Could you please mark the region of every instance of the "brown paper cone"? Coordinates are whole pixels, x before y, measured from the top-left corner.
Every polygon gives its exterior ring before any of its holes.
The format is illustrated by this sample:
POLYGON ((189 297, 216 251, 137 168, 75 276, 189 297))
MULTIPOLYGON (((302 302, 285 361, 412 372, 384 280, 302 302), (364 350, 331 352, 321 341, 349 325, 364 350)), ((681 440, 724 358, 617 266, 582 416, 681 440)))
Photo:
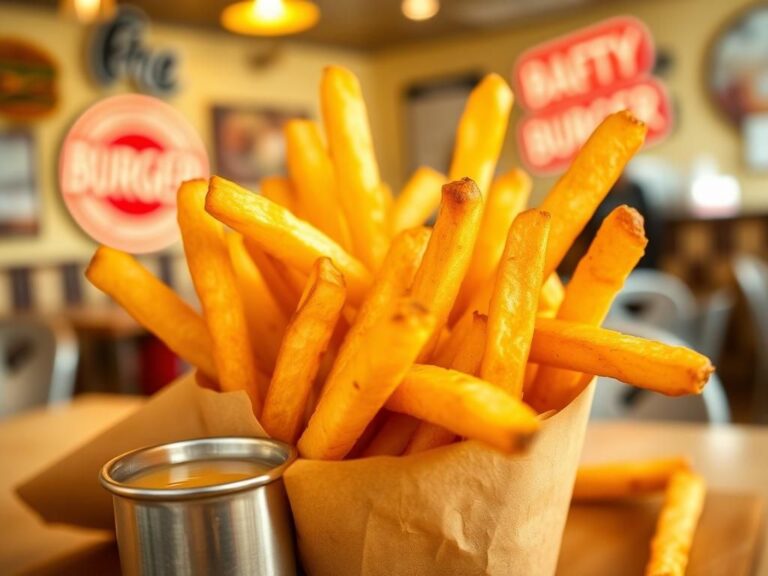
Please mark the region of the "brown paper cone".
MULTIPOLYGON (((301 557, 308 574, 313 576, 376 575, 553 575, 592 398, 592 386, 566 408, 545 422, 531 450, 523 456, 507 456, 476 442, 464 442, 404 458, 381 457, 341 462, 299 461, 286 472, 285 480, 297 528, 301 557)), ((178 380, 151 399, 135 413, 60 460, 17 489, 21 497, 47 521, 111 530, 114 525, 110 495, 100 487, 97 476, 102 465, 118 454, 144 446, 207 436, 266 436, 253 414, 245 392, 221 393, 198 387, 191 374, 178 380)))
MULTIPOLYGON (((253 416, 250 402, 245 392, 218 393, 198 386, 192 374, 184 376, 155 395, 133 414, 66 456, 18 488, 16 493, 48 522, 73 524, 91 528, 113 530, 114 526, 111 495, 101 487, 98 478, 101 467, 113 457, 136 448, 187 439, 214 436, 265 436, 264 431, 253 416)), ((65 432, 52 430, 51 434, 65 432)))
POLYGON ((476 442, 464 442, 405 458, 381 457, 341 462, 299 461, 286 472, 285 481, 297 528, 299 548, 306 572, 313 576, 445 576, 498 575, 543 576, 554 574, 593 394, 593 384, 572 403, 544 423, 531 450, 523 456, 507 456, 476 442))

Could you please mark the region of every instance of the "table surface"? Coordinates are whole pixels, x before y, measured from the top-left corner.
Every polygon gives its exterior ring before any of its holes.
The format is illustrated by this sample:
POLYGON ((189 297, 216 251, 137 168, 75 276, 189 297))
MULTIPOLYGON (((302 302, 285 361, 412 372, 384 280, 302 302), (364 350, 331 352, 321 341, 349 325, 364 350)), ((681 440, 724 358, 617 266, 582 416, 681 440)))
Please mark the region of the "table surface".
MULTIPOLYGON (((85 395, 67 405, 34 411, 0 422, 0 526, 6 527, 0 542, 0 574, 11 574, 107 540, 108 535, 60 526, 46 526, 15 497, 13 487, 92 436, 125 416, 140 405, 141 400, 135 397, 96 395, 85 395)), ((703 474, 712 490, 734 491, 758 494, 768 501, 768 428, 741 426, 708 426, 678 423, 594 422, 589 425, 583 455, 584 462, 628 460, 669 455, 687 455, 699 472, 703 474)), ((763 553, 757 575, 768 576, 768 554, 763 553)), ((765 531, 763 548, 768 550, 768 530, 765 531)))

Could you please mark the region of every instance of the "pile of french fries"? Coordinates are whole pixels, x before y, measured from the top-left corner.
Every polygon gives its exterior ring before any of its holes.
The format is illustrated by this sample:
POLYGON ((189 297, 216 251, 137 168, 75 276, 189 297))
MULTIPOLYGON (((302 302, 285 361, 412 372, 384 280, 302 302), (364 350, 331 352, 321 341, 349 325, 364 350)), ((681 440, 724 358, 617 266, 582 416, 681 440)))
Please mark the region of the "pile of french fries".
POLYGON ((178 192, 178 219, 189 269, 203 312, 198 313, 127 254, 100 246, 86 276, 221 391, 246 390, 257 418, 271 436, 297 445, 303 458, 336 460, 351 457, 413 454, 469 437, 510 453, 523 449, 533 439, 544 415, 564 408, 599 374, 668 395, 699 394, 713 369, 708 359, 692 351, 600 328, 616 294, 643 254, 646 243, 641 216, 630 207, 619 207, 606 218, 567 286, 563 286, 555 270, 644 139, 646 126, 626 111, 607 116, 538 208, 526 210, 532 182, 519 168, 494 177, 513 102, 511 90, 499 75, 489 74, 472 92, 460 121, 450 170, 446 176, 426 167, 418 169, 395 199, 380 177, 361 88, 352 72, 331 66, 324 71, 320 92, 324 137, 317 122, 293 119, 285 125, 288 176, 265 178, 258 195, 220 177, 183 183, 178 192), (437 210, 433 227, 425 225, 437 210))

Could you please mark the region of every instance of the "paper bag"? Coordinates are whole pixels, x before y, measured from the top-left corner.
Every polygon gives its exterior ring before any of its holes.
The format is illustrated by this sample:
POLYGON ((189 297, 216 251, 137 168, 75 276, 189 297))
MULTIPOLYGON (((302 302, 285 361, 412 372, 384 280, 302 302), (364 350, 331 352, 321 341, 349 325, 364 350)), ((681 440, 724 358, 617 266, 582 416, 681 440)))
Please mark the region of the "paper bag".
POLYGON ((523 456, 507 456, 477 442, 463 442, 408 457, 381 457, 339 462, 299 461, 286 472, 285 481, 295 520, 301 557, 307 573, 313 576, 446 576, 497 575, 544 576, 554 574, 591 404, 593 384, 568 406, 544 422, 531 449, 523 456))
MULTIPOLYGON (((545 421, 531 449, 523 456, 507 456, 476 442, 465 442, 407 457, 380 457, 340 462, 298 461, 286 472, 285 481, 295 520, 302 563, 310 576, 379 575, 553 575, 592 398, 592 385, 569 406, 545 421)), ((107 461, 123 452, 144 446, 194 438, 214 436, 267 436, 252 414, 250 401, 244 392, 221 393, 199 387, 192 375, 187 375, 157 394, 136 412, 65 457, 17 489, 21 497, 47 521, 108 530, 114 529, 111 495, 99 485, 98 472, 107 461)))
MULTIPOLYGON (((193 374, 182 377, 156 394, 133 414, 91 440, 19 487, 17 491, 21 498, 48 522, 72 524, 97 529, 114 530, 114 524, 111 495, 99 484, 99 473, 103 465, 117 455, 137 448, 187 439, 216 436, 267 436, 253 415, 250 401, 244 391, 220 393, 197 386, 193 374)), ((51 434, 67 432, 51 430, 51 434)))

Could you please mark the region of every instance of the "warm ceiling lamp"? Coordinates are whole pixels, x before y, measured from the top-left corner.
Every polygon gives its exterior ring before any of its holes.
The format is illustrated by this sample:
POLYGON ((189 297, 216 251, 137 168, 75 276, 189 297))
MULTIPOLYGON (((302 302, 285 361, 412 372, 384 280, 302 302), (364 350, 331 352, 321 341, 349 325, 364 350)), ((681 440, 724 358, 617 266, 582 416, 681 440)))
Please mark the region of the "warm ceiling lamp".
POLYGON ((439 0, 403 0, 401 6, 402 12, 406 18, 417 21, 422 21, 430 19, 436 15, 440 8, 439 0))
POLYGON ((115 0, 62 0, 60 3, 61 11, 68 16, 73 16, 82 23, 91 23, 107 19, 112 16, 115 8, 115 0))
POLYGON ((319 18, 319 9, 314 3, 307 0, 246 0, 231 5, 225 8, 220 17, 221 24, 226 29, 239 34, 263 36, 276 36, 294 34, 308 29, 315 25, 319 18))

